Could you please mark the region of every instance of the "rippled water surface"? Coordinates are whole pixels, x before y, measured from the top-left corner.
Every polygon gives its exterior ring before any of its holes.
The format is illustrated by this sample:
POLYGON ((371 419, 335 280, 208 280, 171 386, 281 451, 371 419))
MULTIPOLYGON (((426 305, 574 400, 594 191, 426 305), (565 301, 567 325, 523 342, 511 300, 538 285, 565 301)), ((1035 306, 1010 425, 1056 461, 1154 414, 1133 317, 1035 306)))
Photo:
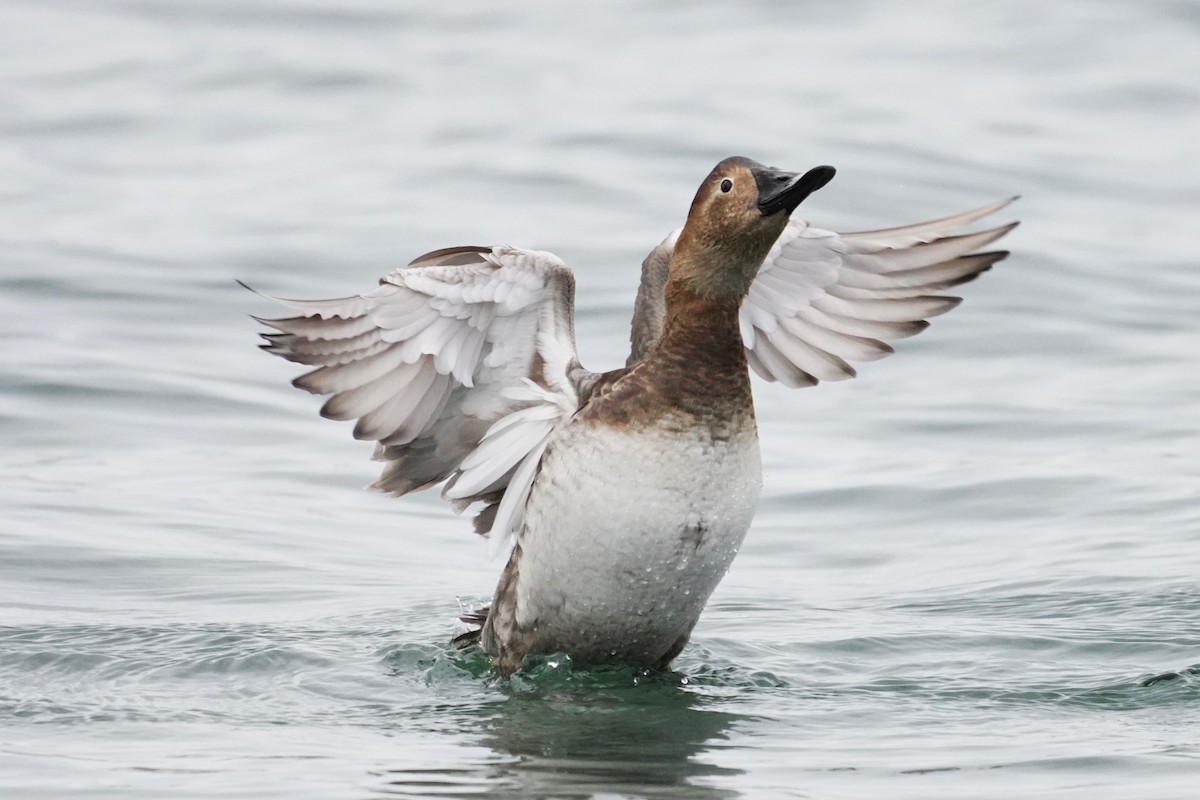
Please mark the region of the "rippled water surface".
POLYGON ((1200 10, 1189 2, 795 3, 392 3, 381 0, 6 0, 0 21, 0 796, 16 798, 400 797, 1195 798, 1200 781, 1200 561, 1200 10), (852 381, 801 391, 756 384, 767 481, 759 514, 742 553, 670 674, 580 670, 548 657, 506 683, 478 656, 451 650, 459 608, 489 596, 500 566, 434 495, 395 500, 361 491, 376 471, 345 425, 319 420, 314 399, 287 386, 297 370, 257 351, 253 315, 273 310, 233 279, 285 296, 338 296, 369 288, 380 274, 427 250, 452 244, 502 242, 554 250, 577 269, 581 360, 594 370, 622 364, 638 266, 645 251, 681 221, 696 185, 718 159, 736 152, 793 169, 834 163, 839 177, 801 208, 816 224, 846 230, 920 221, 1019 193, 1011 258, 963 290, 968 302, 852 381))

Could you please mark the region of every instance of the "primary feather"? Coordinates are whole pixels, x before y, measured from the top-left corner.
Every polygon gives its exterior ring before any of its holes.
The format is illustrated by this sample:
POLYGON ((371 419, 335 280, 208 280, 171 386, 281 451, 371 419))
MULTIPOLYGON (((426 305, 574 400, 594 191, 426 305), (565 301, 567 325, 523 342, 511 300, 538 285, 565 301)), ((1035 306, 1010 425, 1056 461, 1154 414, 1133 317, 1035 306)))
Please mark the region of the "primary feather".
MULTIPOLYGON (((372 488, 399 495, 445 482, 443 495, 459 509, 483 502, 475 528, 493 536, 497 549, 516 537, 542 453, 554 432, 583 405, 602 376, 584 369, 577 361, 573 321, 574 280, 570 269, 553 254, 504 246, 448 248, 427 253, 384 277, 376 289, 352 297, 314 301, 275 299, 299 315, 262 321, 277 332, 264 334, 266 351, 315 368, 293 381, 300 389, 329 396, 320 413, 336 420, 355 420, 354 437, 377 442, 374 458, 386 465, 372 488)), ((978 252, 1012 230, 1014 223, 963 235, 961 229, 1009 204, 1010 199, 957 215, 909 226, 839 235, 792 218, 764 260, 740 310, 739 324, 749 366, 764 379, 796 387, 855 377, 854 363, 874 361, 892 353, 891 341, 913 335, 960 301, 943 291, 973 279, 1008 254, 1003 250, 978 252)), ((630 366, 648 357, 663 334, 667 270, 680 233, 677 229, 646 256, 631 329, 630 366)))

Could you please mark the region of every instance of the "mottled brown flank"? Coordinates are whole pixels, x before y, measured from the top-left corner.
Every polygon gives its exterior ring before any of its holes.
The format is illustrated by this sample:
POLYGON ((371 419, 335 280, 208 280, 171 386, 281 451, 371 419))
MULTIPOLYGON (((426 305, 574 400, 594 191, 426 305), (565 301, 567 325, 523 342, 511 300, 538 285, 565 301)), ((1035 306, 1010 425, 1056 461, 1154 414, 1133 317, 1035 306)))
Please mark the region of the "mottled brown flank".
POLYGON ((516 618, 516 594, 522 548, 519 539, 511 552, 509 560, 497 586, 486 620, 480 634, 480 646, 492 658, 492 662, 503 675, 508 675, 520 668, 526 654, 532 651, 527 640, 528 632, 520 631, 516 618))
POLYGON ((546 367, 546 362, 540 350, 535 350, 530 365, 528 372, 529 379, 544 389, 549 389, 550 386, 545 373, 546 367))

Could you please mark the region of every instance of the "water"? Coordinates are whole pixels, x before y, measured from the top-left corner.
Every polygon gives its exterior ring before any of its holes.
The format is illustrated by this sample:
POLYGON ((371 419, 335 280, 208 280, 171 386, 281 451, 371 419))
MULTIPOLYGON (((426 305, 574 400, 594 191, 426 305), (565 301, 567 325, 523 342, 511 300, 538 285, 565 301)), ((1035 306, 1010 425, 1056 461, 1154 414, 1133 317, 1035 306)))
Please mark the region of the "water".
POLYGON ((1193 798, 1200 774, 1200 373, 1196 215, 1200 208, 1200 11, 1187 2, 728 4, 441 4, 260 0, 6 0, 0 12, 0 486, 0 797, 402 797, 1193 798), (964 291, 968 302, 853 381, 802 391, 756 386, 766 469, 764 500, 744 550, 669 675, 582 671, 550 658, 508 683, 448 645, 459 609, 489 595, 500 566, 433 495, 397 501, 360 491, 376 472, 345 426, 317 419, 317 402, 286 386, 297 370, 256 351, 253 314, 272 310, 233 279, 285 296, 335 296, 370 287, 379 274, 430 248, 499 241, 554 250, 577 267, 581 359, 594 370, 620 365, 640 257, 681 219, 698 181, 718 159, 736 152, 795 170, 831 162, 839 177, 802 208, 816 223, 848 230, 917 221, 1020 193, 1011 258, 964 291))

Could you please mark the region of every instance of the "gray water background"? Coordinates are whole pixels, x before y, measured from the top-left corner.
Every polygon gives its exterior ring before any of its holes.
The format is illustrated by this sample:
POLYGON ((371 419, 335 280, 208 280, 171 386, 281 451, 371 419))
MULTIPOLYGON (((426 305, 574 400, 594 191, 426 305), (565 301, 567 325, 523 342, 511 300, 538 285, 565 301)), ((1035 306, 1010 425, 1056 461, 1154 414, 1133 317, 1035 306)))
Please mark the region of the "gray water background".
POLYGON ((393 3, 380 0, 2 0, 0 21, 0 797, 13 798, 679 797, 684 798, 1195 798, 1200 792, 1200 7, 1194 2, 929 2, 393 3), (448 646, 460 607, 488 597, 501 566, 432 493, 399 501, 361 491, 377 470, 345 425, 317 419, 317 401, 287 386, 298 370, 258 352, 251 315, 274 311, 233 279, 288 297, 338 296, 369 288, 382 273, 438 246, 501 242, 553 250, 577 269, 580 357, 593 370, 621 365, 640 257, 682 219, 697 184, 718 159, 736 153, 795 170, 830 162, 840 174, 799 212, 819 225, 847 231, 916 221, 1023 194, 999 221, 1021 218, 1009 260, 962 290, 968 301, 852 381, 797 391, 756 384, 766 475, 764 500, 745 547, 671 674, 582 673, 553 660, 506 684, 448 646))

